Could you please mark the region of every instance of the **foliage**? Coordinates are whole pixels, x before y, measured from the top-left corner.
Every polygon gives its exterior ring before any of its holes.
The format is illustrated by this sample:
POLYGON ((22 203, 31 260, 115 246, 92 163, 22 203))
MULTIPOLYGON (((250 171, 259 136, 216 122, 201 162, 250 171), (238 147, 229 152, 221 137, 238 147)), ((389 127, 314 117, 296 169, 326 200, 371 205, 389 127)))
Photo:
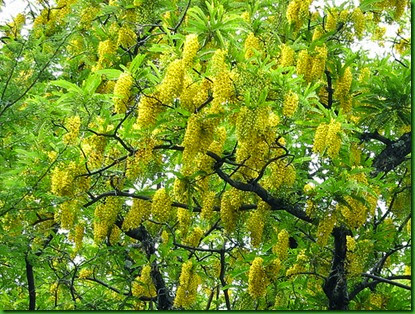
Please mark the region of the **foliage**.
POLYGON ((345 1, 339 6, 323 1, 140 0, 38 0, 0 29, 0 221, 0 303, 4 309, 78 310, 185 309, 286 309, 290 310, 359 309, 410 310, 411 246, 411 181, 410 40, 403 31, 409 28, 409 4, 406 0, 345 1), (363 47, 368 42, 381 46, 390 45, 384 56, 372 56, 363 47), (397 27, 395 37, 386 37, 384 28, 397 27))

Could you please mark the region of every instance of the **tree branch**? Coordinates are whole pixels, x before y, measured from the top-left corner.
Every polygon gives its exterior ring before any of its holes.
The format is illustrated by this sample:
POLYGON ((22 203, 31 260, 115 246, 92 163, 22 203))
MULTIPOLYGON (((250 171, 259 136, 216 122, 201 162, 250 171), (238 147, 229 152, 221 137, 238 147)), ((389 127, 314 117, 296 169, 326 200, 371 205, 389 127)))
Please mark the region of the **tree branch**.
POLYGON ((387 173, 405 161, 405 157, 411 152, 411 132, 403 134, 399 139, 388 144, 384 150, 378 155, 373 159, 372 165, 375 169, 371 174, 374 178, 378 173, 383 172, 387 173))
MULTIPOLYGON (((411 287, 389 279, 380 277, 371 274, 367 274, 366 273, 362 274, 363 277, 367 277, 373 279, 379 283, 384 282, 382 283, 387 283, 410 291, 412 290, 411 287)), ((392 278, 394 278, 393 276, 392 278)))
POLYGON ((29 305, 28 310, 35 310, 36 304, 36 297, 35 282, 33 270, 33 266, 29 260, 27 255, 25 256, 26 274, 28 285, 29 301, 29 305))

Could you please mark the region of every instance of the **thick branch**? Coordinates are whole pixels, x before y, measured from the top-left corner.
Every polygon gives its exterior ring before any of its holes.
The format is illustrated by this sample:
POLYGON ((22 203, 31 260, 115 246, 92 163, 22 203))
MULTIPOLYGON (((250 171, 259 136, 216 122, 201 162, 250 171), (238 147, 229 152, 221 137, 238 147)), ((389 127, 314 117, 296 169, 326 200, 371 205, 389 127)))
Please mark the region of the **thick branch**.
POLYGON ((29 303, 28 311, 29 310, 35 310, 36 304, 36 297, 35 282, 33 270, 33 267, 30 262, 27 256, 25 257, 26 273, 28 283, 29 303))
POLYGON ((350 230, 342 226, 334 228, 333 232, 335 248, 331 269, 330 273, 323 287, 323 289, 329 300, 329 310, 347 310, 348 308, 349 298, 347 290, 347 283, 345 267, 346 251, 346 236, 351 234, 350 230))
POLYGON ((399 165, 405 160, 407 155, 411 152, 411 132, 402 135, 399 139, 388 144, 384 150, 378 155, 374 158, 372 166, 376 169, 374 171, 371 176, 376 176, 378 173, 383 172, 387 173, 399 165))
POLYGON ((369 133, 371 132, 366 133, 362 133, 359 137, 360 137, 361 141, 367 141, 371 139, 375 139, 380 141, 385 144, 388 145, 392 144, 393 141, 379 134, 377 130, 375 132, 369 133))

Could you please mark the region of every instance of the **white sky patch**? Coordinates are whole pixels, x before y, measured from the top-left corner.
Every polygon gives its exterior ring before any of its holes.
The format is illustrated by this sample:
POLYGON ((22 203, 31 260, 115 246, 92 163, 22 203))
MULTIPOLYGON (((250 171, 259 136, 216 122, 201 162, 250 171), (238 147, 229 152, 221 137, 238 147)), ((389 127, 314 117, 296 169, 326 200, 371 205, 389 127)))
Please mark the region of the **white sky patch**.
POLYGON ((2 7, 0 7, 0 24, 2 24, 5 22, 10 22, 18 13, 22 13, 26 7, 26 5, 25 1, 19 0, 4 0, 4 3, 2 7))

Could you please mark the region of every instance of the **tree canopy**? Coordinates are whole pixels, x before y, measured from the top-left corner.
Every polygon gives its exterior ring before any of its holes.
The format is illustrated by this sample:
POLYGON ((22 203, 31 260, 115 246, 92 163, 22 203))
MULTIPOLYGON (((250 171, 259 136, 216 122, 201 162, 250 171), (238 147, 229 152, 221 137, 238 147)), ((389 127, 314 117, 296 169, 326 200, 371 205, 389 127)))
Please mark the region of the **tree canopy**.
POLYGON ((345 309, 356 310, 407 310, 411 308, 411 82, 409 23, 410 3, 405 0, 316 1, 310 0, 192 0, 39 0, 25 2, 25 10, 0 27, 0 306, 7 310, 150 310, 154 309, 303 310, 345 309))

